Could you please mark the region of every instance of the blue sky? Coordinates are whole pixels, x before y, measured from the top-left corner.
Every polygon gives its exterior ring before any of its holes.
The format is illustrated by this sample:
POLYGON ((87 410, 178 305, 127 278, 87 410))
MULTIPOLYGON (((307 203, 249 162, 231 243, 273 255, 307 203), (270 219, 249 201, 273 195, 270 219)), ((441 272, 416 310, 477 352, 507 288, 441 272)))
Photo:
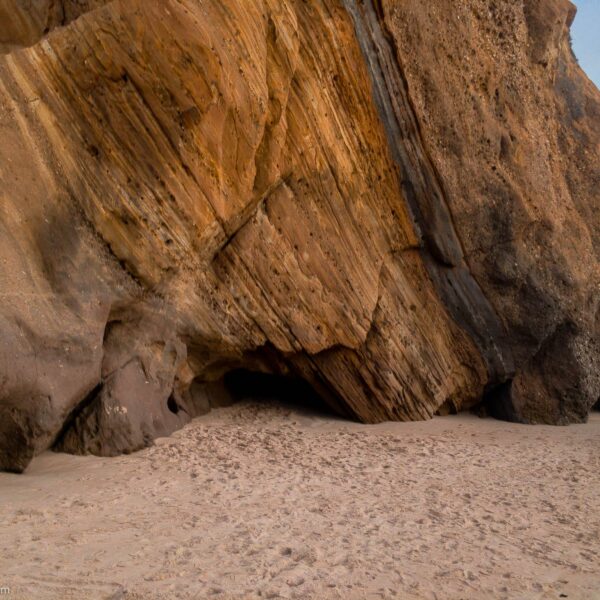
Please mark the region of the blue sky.
POLYGON ((594 82, 600 89, 600 0, 573 0, 579 10, 571 30, 574 51, 578 59, 580 64, 594 82))

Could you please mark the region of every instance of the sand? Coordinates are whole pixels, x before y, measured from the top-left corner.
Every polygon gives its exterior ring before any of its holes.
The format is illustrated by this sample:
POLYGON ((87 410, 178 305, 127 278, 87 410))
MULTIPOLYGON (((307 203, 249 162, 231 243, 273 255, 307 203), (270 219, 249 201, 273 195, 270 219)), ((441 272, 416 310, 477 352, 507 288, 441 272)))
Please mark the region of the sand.
POLYGON ((275 598, 355 599, 388 598, 411 599, 600 599, 600 415, 594 414, 588 424, 563 428, 521 426, 465 415, 435 419, 431 422, 364 426, 274 403, 245 402, 196 420, 180 432, 137 454, 112 459, 46 454, 36 459, 25 475, 0 474, 0 593, 10 588, 9 598, 60 599, 275 598))

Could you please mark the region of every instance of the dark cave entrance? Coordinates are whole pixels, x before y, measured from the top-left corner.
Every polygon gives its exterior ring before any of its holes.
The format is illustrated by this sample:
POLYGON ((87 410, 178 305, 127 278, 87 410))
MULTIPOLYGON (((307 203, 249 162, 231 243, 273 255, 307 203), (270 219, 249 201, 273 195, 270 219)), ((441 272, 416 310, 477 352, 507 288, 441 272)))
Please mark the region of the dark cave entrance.
POLYGON ((248 400, 273 404, 278 404, 284 407, 304 411, 323 416, 339 416, 306 380, 292 375, 282 375, 260 372, 239 368, 226 373, 222 381, 233 403, 248 400))
POLYGON ((170 412, 176 415, 179 414, 180 408, 180 407, 175 398, 173 394, 171 394, 168 399, 167 402, 167 406, 170 412))
POLYGON ((501 383, 490 386, 485 390, 481 402, 472 410, 481 416, 490 417, 499 420, 511 422, 519 422, 519 419, 514 408, 511 397, 512 379, 509 379, 501 383))

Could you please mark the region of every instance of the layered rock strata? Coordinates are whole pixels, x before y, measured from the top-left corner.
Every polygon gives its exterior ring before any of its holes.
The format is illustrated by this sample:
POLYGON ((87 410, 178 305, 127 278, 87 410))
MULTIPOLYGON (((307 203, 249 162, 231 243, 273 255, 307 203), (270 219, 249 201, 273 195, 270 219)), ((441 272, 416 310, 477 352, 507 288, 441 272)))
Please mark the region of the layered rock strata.
POLYGON ((38 1, 0 0, 0 70, 0 281, 3 303, 0 313, 0 468, 21 471, 35 454, 47 448, 110 455, 136 450, 229 398, 222 377, 238 368, 303 379, 341 415, 368 422, 430 418, 434 413, 469 409, 482 401, 490 414, 519 421, 564 424, 583 420, 599 396, 599 198, 600 94, 576 65, 567 36, 574 9, 567 1, 511 3, 480 0, 468 4, 338 0, 192 0, 38 1))

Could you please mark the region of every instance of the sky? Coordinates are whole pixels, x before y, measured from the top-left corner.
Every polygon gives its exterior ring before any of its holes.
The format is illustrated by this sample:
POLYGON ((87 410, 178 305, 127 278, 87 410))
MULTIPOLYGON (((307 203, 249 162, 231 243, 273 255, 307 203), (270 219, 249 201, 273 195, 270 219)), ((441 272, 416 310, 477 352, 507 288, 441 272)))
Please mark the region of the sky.
POLYGON ((578 59, 580 65, 585 70, 592 81, 600 88, 600 0, 573 0, 578 9, 578 13, 571 29, 571 33, 574 52, 578 59))

